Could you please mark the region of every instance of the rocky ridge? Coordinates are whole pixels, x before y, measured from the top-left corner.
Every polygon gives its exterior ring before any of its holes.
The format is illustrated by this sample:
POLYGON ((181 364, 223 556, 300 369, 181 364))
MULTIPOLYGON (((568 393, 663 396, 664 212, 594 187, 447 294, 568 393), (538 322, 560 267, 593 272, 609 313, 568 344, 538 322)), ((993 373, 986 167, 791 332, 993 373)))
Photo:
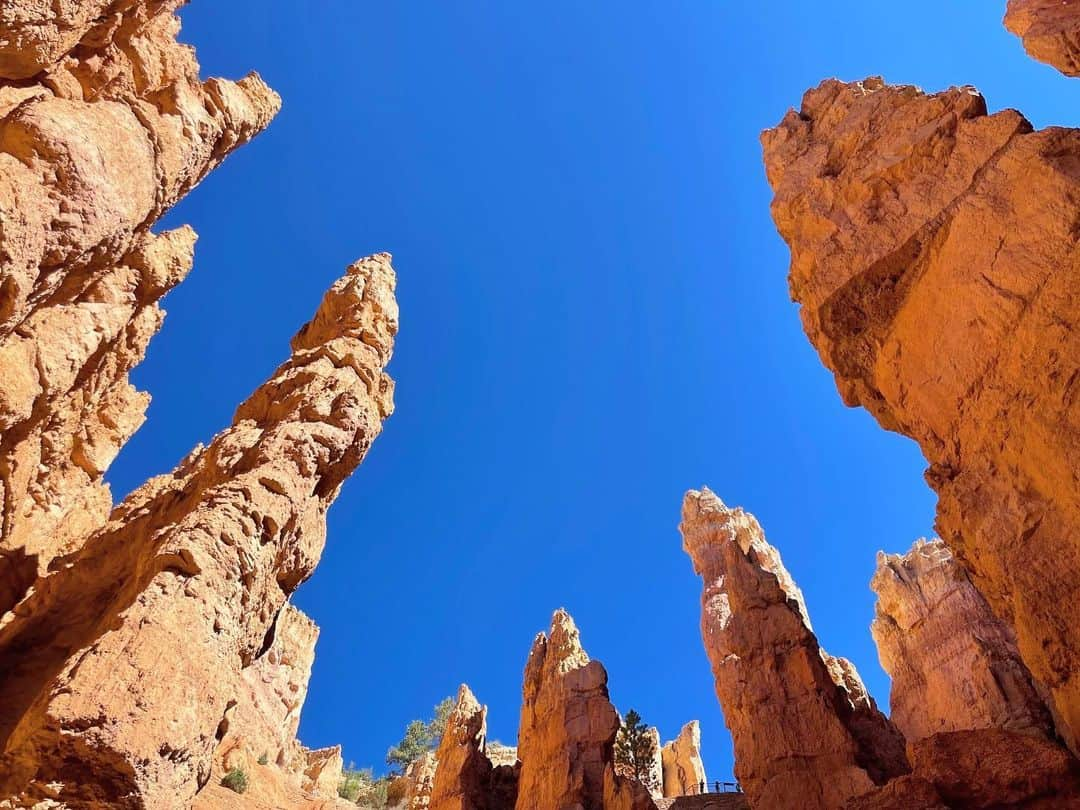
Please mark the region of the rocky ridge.
POLYGON ((290 358, 238 409, 232 426, 189 455, 172 473, 152 479, 114 508, 102 477, 119 450, 142 422, 149 397, 127 380, 163 320, 159 300, 191 270, 195 234, 187 227, 154 235, 153 224, 229 154, 268 125, 281 101, 254 73, 239 81, 201 80, 192 49, 177 42, 179 0, 48 3, 33 0, 0 8, 0 406, 0 684, 0 805, 72 808, 228 806, 230 795, 214 795, 221 772, 239 761, 261 777, 243 806, 333 807, 342 763, 339 750, 307 751, 294 738, 317 634, 311 622, 288 606, 288 597, 312 571, 325 541, 325 513, 343 480, 362 459, 392 409, 392 383, 385 373, 397 327, 394 279, 387 254, 357 262, 329 291, 313 320, 295 336, 290 358))

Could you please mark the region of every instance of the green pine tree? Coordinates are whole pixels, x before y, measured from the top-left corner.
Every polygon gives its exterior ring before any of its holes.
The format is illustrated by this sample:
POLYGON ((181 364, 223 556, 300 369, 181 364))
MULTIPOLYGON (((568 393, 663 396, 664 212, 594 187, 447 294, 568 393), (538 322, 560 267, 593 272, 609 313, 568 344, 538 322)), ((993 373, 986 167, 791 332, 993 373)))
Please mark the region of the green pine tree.
POLYGON ((615 763, 619 773, 635 780, 651 791, 659 789, 655 773, 652 767, 656 756, 656 746, 653 737, 637 712, 630 709, 616 737, 614 749, 615 763))

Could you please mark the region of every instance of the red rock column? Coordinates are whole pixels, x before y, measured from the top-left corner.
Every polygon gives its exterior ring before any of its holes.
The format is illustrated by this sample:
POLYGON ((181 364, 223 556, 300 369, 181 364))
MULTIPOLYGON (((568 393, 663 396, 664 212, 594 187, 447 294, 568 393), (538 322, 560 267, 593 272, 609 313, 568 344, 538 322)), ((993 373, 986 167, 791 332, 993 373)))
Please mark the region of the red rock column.
POLYGON ((1011 630, 999 621, 943 542, 918 540, 906 555, 878 554, 878 565, 870 587, 879 595, 871 628, 882 665, 892 678, 891 719, 910 743, 939 732, 1000 728, 1046 736, 1052 733, 1051 719, 1018 653, 1011 630))
POLYGON ((848 661, 825 654, 812 631, 802 595, 754 518, 740 509, 729 510, 711 491, 689 492, 684 500, 681 529, 684 546, 704 583, 701 628, 727 725, 732 735, 736 757, 735 772, 754 808, 817 808, 831 810, 908 770, 902 737, 878 710, 848 661))
POLYGON ((829 80, 804 95, 803 105, 762 136, 774 221, 791 250, 790 287, 809 338, 832 372, 846 404, 865 406, 884 427, 914 438, 931 464, 926 478, 939 495, 936 528, 1000 619, 1014 629, 1023 662, 1051 696, 1059 732, 1074 744, 1080 725, 1080 601, 1074 598, 1080 579, 1080 395, 1080 280, 1076 222, 1080 219, 1080 131, 1052 128, 1037 132, 1014 110, 987 115, 985 100, 969 87, 932 95, 871 79, 851 85, 829 80))

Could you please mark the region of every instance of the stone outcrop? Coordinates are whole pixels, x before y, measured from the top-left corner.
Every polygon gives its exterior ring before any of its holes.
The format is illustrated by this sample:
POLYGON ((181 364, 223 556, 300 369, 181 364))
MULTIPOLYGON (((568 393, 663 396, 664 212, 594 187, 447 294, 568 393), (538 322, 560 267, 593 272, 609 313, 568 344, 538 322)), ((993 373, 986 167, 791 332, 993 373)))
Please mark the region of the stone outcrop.
POLYGON ((289 594, 310 575, 325 543, 325 513, 344 479, 361 460, 391 409, 392 384, 381 369, 389 360, 397 319, 389 257, 381 255, 358 262, 328 292, 314 318, 293 338, 291 358, 238 409, 232 426, 195 451, 170 474, 150 480, 114 510, 109 521, 58 569, 40 578, 0 629, 0 687, 9 698, 0 710, 5 743, 3 790, 19 791, 29 782, 44 786, 70 804, 99 801, 101 796, 133 797, 150 808, 190 799, 209 777, 212 751, 228 732, 231 715, 245 689, 241 675, 272 643, 270 632, 289 594), (153 675, 167 665, 169 678, 153 675))
POLYGON ((998 619, 943 542, 919 540, 904 556, 879 553, 877 568, 870 587, 879 595, 871 628, 883 667, 892 678, 890 719, 910 743, 940 732, 1000 728, 1048 736, 1052 735, 1052 722, 1018 653, 1011 630, 998 619))
POLYGON ((403 804, 407 810, 423 810, 429 807, 438 764, 436 753, 432 751, 427 751, 408 766, 403 777, 406 781, 403 804))
POLYGON ((306 751, 294 738, 317 633, 311 623, 286 605, 287 598, 312 571, 325 541, 325 513, 343 479, 360 461, 392 408, 392 384, 384 372, 397 326, 393 273, 385 254, 359 262, 328 293, 314 319, 293 340, 292 355, 238 410, 232 426, 184 460, 171 474, 152 479, 115 508, 102 478, 118 451, 143 421, 148 398, 127 380, 164 317, 158 301, 191 270, 195 234, 188 228, 152 234, 155 222, 231 152, 266 127, 281 102, 254 73, 241 81, 201 80, 192 49, 177 42, 179 0, 92 0, 82 3, 29 0, 0 7, 0 418, 0 731, 0 803, 56 802, 70 808, 228 806, 229 796, 214 796, 220 774, 235 762, 262 774, 244 806, 324 806, 333 806, 341 751, 306 751))
POLYGON ((662 766, 662 788, 664 797, 675 797, 693 795, 699 792, 701 784, 708 782, 700 750, 700 723, 695 720, 684 725, 675 739, 665 744, 661 750, 662 766))
POLYGON ((1074 748, 1080 727, 1080 605, 1074 597, 1080 566, 1075 539, 1080 535, 1080 330, 1076 329, 1080 299, 1076 223, 1080 215, 1080 131, 1055 128, 1038 131, 1012 109, 988 116, 985 101, 970 87, 933 94, 872 79, 850 85, 831 80, 806 93, 801 108, 762 136, 768 178, 774 190, 773 217, 791 251, 790 288, 811 341, 834 376, 846 404, 865 406, 883 426, 914 438, 931 464, 926 478, 939 496, 936 528, 996 615, 1014 631, 1021 657, 1050 702, 1058 731, 1074 748))
POLYGON ((479 703, 465 684, 459 688, 455 707, 449 716, 437 753, 438 766, 435 773, 429 806, 432 810, 488 810, 491 803, 491 785, 493 766, 485 753, 487 708, 479 703))
POLYGON ((567 612, 560 610, 554 614, 549 635, 537 635, 526 663, 518 751, 521 762, 516 810, 558 810, 576 806, 586 810, 646 810, 655 806, 644 787, 614 774, 613 744, 621 722, 609 699, 606 672, 600 662, 591 660, 581 645, 579 631, 567 612))
POLYGON ((936 810, 1013 807, 1055 809, 1080 807, 1080 764, 1063 748, 1041 737, 998 729, 941 733, 916 742, 908 746, 913 772, 848 803, 848 810, 900 810, 904 808, 936 810))
POLYGON ((686 494, 680 527, 684 546, 704 583, 701 628, 717 691, 734 744, 736 775, 753 807, 797 807, 830 810, 908 770, 902 737, 878 710, 848 661, 825 654, 813 633, 802 594, 753 517, 739 509, 728 509, 710 490, 686 494))
POLYGON ((1068 0, 1009 0, 1004 22, 1007 28, 1023 40, 1023 44, 1028 54, 1035 59, 1052 65, 1067 76, 1080 76, 1080 6, 1068 0))

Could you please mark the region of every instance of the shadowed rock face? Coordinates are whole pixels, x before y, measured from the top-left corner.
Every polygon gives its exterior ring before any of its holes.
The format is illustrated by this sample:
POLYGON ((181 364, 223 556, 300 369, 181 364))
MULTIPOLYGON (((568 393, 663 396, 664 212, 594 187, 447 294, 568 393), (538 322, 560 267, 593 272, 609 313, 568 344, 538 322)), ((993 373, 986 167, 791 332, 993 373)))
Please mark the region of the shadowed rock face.
POLYGON ((462 685, 459 690, 455 707, 449 716, 437 753, 438 766, 435 773, 429 806, 432 810, 488 810, 490 803, 492 764, 485 754, 487 709, 479 703, 466 685, 462 685))
POLYGON ((683 505, 682 533, 684 546, 704 584, 702 599, 702 633, 715 678, 716 689, 735 748, 735 772, 753 806, 764 808, 800 807, 830 810, 908 770, 902 737, 874 705, 850 662, 823 652, 811 628, 802 594, 784 567, 775 548, 768 544, 756 520, 741 510, 729 510, 711 491, 689 491, 683 505))
POLYGON ((1022 39, 1027 53, 1033 58, 1052 65, 1067 76, 1080 76, 1080 8, 1076 3, 1063 0, 1009 0, 1004 22, 1007 28, 1022 39))
POLYGON ((762 135, 768 178, 774 190, 773 217, 791 252, 790 287, 808 336, 832 372, 846 404, 864 406, 886 427, 916 439, 931 465, 926 477, 939 496, 936 528, 1000 619, 1013 629, 1022 659, 1051 701, 1058 730, 1073 746, 1080 726, 1080 603, 1073 597, 1080 578, 1080 497, 1080 330, 1075 329, 1080 301, 1077 243, 1080 214, 1080 132, 1057 128, 1037 131, 1015 110, 987 115, 984 100, 970 87, 930 95, 875 79, 852 84, 828 80, 805 95, 801 109, 762 135))
POLYGON ((941 732, 994 728, 1002 728, 1044 736, 1053 735, 1050 716, 1032 684, 1030 674, 1020 659, 1011 630, 996 617, 943 542, 919 540, 906 555, 880 555, 871 586, 878 596, 872 630, 883 668, 892 676, 891 719, 910 743, 941 732))

